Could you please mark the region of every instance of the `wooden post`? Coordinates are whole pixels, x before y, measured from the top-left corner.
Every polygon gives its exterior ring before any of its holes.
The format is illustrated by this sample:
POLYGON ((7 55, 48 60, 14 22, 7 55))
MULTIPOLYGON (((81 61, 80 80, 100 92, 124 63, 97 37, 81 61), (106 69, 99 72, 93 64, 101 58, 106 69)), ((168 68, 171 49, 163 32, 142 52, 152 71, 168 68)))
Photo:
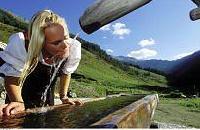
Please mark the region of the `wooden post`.
POLYGON ((190 19, 193 21, 200 19, 200 7, 198 8, 196 8, 190 11, 190 19))
POLYGON ((103 26, 117 19, 146 4, 150 2, 152 0, 98 0, 88 8, 86 10, 82 16, 81 16, 79 21, 80 25, 84 32, 85 32, 88 34, 90 34, 97 30, 103 26))

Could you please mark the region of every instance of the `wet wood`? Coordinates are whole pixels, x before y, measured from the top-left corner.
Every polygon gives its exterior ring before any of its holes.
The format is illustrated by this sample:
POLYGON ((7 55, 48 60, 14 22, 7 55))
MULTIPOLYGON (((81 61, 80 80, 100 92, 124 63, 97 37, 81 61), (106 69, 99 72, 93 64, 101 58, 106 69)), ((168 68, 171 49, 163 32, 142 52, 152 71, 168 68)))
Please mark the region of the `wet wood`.
MULTIPOLYGON (((18 113, 14 115, 11 115, 7 117, 1 117, 4 118, 11 119, 15 118, 19 118, 24 117, 29 114, 34 113, 45 113, 45 112, 53 110, 57 108, 66 107, 71 107, 69 108, 74 107, 76 107, 76 105, 62 104, 56 104, 58 105, 44 107, 40 107, 36 108, 28 109, 24 111, 18 113)), ((80 100, 84 103, 95 101, 97 101, 105 99, 105 97, 101 97, 103 98, 87 98, 81 99, 82 98, 77 99, 80 100)), ((73 100, 77 100, 75 97, 74 99, 70 99, 73 100)))
POLYGON ((63 128, 61 127, 68 128, 107 128, 149 128, 150 126, 151 120, 154 114, 154 112, 158 103, 158 95, 147 95, 149 96, 142 95, 128 95, 130 96, 124 95, 116 95, 110 96, 106 98, 97 98, 88 100, 84 100, 87 102, 100 100, 104 99, 108 101, 113 101, 115 105, 111 107, 105 107, 105 103, 100 103, 101 101, 97 102, 93 104, 92 103, 84 104, 86 105, 78 108, 79 109, 73 108, 77 106, 71 105, 61 104, 49 107, 29 109, 23 112, 4 118, 0 118, 0 126, 3 128, 30 128, 39 127, 43 128, 50 127, 49 125, 53 126, 57 128, 63 128), (116 109, 111 112, 111 108, 116 107, 116 100, 112 100, 117 98, 124 99, 118 102, 119 107, 122 102, 131 101, 128 105, 124 105, 121 107, 116 109), (102 104, 107 111, 99 108, 98 104, 102 104), (102 116, 99 115, 101 110, 105 113, 110 112, 102 116), (85 122, 84 123, 85 119, 89 120, 92 123, 85 122), (97 118, 100 116, 102 118, 97 118), (96 110, 100 109, 100 111, 96 110), (97 119, 99 120, 94 120, 97 119))
POLYGON ((96 123, 92 124, 92 127, 99 127, 97 128, 105 127, 124 128, 148 128, 150 127, 151 119, 152 119, 156 108, 159 101, 157 93, 156 95, 149 95, 121 109, 115 112, 110 114, 96 123))

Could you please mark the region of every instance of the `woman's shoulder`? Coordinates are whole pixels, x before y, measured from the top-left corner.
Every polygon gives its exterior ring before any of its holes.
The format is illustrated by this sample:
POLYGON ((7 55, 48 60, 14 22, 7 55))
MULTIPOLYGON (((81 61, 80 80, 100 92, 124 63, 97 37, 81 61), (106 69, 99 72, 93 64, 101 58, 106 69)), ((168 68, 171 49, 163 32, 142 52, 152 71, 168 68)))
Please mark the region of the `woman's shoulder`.
POLYGON ((73 45, 81 45, 81 44, 78 40, 73 38, 70 38, 67 40, 68 44, 73 45))
POLYGON ((25 51, 26 53, 25 46, 25 40, 24 36, 22 32, 17 32, 19 33, 12 34, 9 39, 7 45, 5 49, 5 51, 7 51, 11 53, 17 53, 17 54, 25 51))
POLYGON ((7 45, 6 50, 11 48, 15 48, 15 49, 19 48, 24 47, 24 43, 25 39, 23 33, 21 32, 17 32, 19 33, 15 33, 13 34, 9 37, 7 45))
POLYGON ((7 48, 3 49, 5 50, 0 52, 0 57, 7 63, 13 66, 14 66, 14 68, 18 70, 22 68, 24 66, 25 60, 27 54, 25 49, 25 45, 23 33, 21 32, 18 33, 12 34, 9 39, 6 47, 7 48))
POLYGON ((13 34, 9 37, 9 41, 14 40, 24 40, 24 36, 23 32, 18 32, 13 34))
POLYGON ((17 44, 17 46, 21 46, 18 44, 24 44, 25 38, 23 32, 17 32, 19 33, 15 33, 13 34, 9 37, 7 45, 10 46, 8 45, 13 45, 17 44))

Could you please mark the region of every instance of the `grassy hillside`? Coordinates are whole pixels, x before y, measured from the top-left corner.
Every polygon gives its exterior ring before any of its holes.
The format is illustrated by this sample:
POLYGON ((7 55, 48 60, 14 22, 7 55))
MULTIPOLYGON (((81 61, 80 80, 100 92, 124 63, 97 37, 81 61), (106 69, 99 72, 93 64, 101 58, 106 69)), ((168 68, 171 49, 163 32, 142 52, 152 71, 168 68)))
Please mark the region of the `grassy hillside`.
POLYGON ((8 41, 8 37, 13 33, 21 31, 21 29, 8 25, 0 22, 0 41, 1 41, 5 43, 9 42, 8 41))
POLYGON ((6 11, 2 9, 0 9, 0 41, 5 42, 3 43, 7 43, 8 39, 9 36, 13 33, 21 31, 28 27, 27 21, 26 23, 21 17, 16 16, 10 12, 6 11))
MULTIPOLYGON (((155 86, 166 86, 166 81, 165 77, 146 71, 133 67, 129 67, 113 59, 103 50, 101 50, 99 46, 91 43, 80 38, 79 39, 82 44, 82 59, 79 67, 75 74, 72 75, 71 88, 79 97, 96 97, 105 96, 107 91, 113 91, 117 92, 121 91, 131 93, 155 93, 155 86)), ((23 28, 19 26, 13 27, 12 24, 7 22, 7 24, 0 23, 0 32, 2 36, 2 41, 7 43, 8 37, 11 33, 17 32, 22 30, 23 28)), ((10 18, 14 23, 18 23, 17 25, 23 25, 27 23, 20 23, 23 20, 16 18, 10 13, 5 13, 5 11, 0 11, 0 17, 3 12, 5 18, 10 18)))
POLYGON ((0 10, 0 22, 5 24, 13 26, 18 28, 23 29, 27 28, 27 24, 28 26, 27 22, 24 22, 26 21, 22 18, 18 16, 17 16, 14 14, 8 11, 1 9, 0 10))
POLYGON ((95 55, 83 49, 82 50, 82 59, 79 67, 75 74, 75 76, 72 76, 73 79, 71 83, 71 87, 70 87, 73 91, 77 93, 78 96, 85 97, 93 97, 105 96, 107 90, 108 91, 118 91, 132 93, 156 93, 153 89, 149 91, 150 90, 141 89, 141 86, 148 86, 146 87, 155 86, 165 86, 166 82, 165 77, 145 71, 134 68, 137 73, 134 75, 124 71, 113 65, 108 63, 104 60, 100 59, 95 55))

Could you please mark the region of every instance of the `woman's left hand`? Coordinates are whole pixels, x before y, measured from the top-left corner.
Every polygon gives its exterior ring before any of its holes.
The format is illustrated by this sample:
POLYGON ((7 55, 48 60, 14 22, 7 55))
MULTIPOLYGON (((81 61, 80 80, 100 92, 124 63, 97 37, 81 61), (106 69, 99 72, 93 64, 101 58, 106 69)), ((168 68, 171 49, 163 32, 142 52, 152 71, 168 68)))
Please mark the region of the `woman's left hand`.
POLYGON ((81 101, 77 99, 75 100, 74 100, 67 98, 63 98, 62 100, 61 98, 62 104, 76 105, 82 105, 85 104, 81 101))

